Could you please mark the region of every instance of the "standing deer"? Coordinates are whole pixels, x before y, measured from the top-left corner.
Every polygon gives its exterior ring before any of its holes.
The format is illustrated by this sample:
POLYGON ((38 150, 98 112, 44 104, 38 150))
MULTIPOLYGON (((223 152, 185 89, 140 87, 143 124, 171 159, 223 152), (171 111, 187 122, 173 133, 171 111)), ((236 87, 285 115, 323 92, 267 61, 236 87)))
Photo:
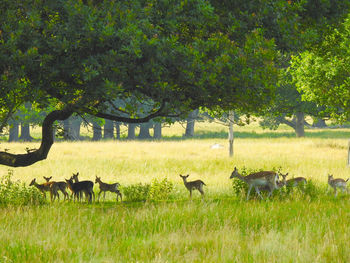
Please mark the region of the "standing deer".
POLYGON ((277 173, 273 171, 263 171, 255 173, 250 174, 246 176, 241 176, 243 175, 239 174, 237 169, 235 166, 234 170, 231 175, 230 178, 231 179, 236 177, 245 182, 249 185, 249 187, 246 200, 247 199, 248 200, 252 188, 254 187, 255 190, 261 199, 263 199, 263 198, 260 193, 259 188, 264 187, 268 187, 269 193, 268 197, 270 197, 273 191, 279 187, 277 184, 278 182, 278 178, 279 178, 277 173))
POLYGON ((349 179, 346 180, 339 178, 334 179, 333 176, 334 175, 328 175, 328 184, 334 189, 335 195, 336 197, 337 195, 337 188, 339 188, 343 191, 341 192, 348 192, 347 185, 347 183, 349 179))
MULTIPOLYGON (((58 190, 60 190, 64 196, 64 200, 66 200, 66 197, 69 201, 69 196, 66 190, 67 186, 67 183, 63 181, 58 181, 60 182, 52 182, 51 189, 51 191, 55 193, 58 196, 58 200, 59 198, 58 190)), ((48 182, 52 179, 52 175, 51 177, 47 177, 43 176, 44 180, 45 178, 46 182, 48 182)))
POLYGON ((203 181, 199 180, 198 180, 187 182, 187 177, 188 179, 189 175, 183 176, 180 173, 180 176, 183 180, 185 186, 188 190, 190 193, 190 198, 192 198, 192 190, 197 190, 201 193, 202 197, 204 196, 203 185, 207 186, 206 185, 203 181))
POLYGON ((42 184, 38 184, 36 181, 36 178, 34 178, 29 185, 29 186, 33 186, 33 185, 43 194, 45 199, 46 199, 46 192, 50 192, 50 197, 51 201, 54 201, 56 197, 56 194, 58 195, 58 193, 55 193, 51 190, 51 185, 55 182, 47 182, 42 184))
POLYGON ((82 181, 75 183, 74 183, 72 178, 68 179, 65 179, 69 188, 70 188, 74 195, 74 202, 78 196, 80 192, 84 192, 86 197, 91 204, 92 200, 92 198, 93 196, 95 201, 95 195, 93 191, 93 187, 94 183, 91 181, 82 181))
POLYGON ((105 183, 101 181, 101 178, 96 176, 95 183, 99 183, 100 191, 98 195, 98 200, 99 202, 100 195, 103 191, 104 195, 103 197, 105 201, 105 195, 106 191, 107 191, 118 194, 117 195, 116 199, 118 202, 118 198, 119 196, 122 202, 122 195, 119 190, 118 188, 120 185, 119 183, 115 183, 111 184, 105 183))

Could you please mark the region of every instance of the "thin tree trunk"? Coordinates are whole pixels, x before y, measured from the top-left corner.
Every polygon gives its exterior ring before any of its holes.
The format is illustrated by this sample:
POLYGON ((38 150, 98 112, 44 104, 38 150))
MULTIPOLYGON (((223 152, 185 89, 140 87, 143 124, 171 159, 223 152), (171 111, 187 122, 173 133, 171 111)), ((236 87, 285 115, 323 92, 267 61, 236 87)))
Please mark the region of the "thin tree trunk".
POLYGON ((30 128, 29 124, 23 123, 25 124, 21 123, 21 135, 19 139, 25 141, 30 141, 28 142, 32 141, 33 138, 30 135, 30 128))
POLYGON ((136 124, 132 123, 129 123, 128 126, 128 135, 127 139, 131 139, 132 140, 136 138, 135 134, 136 124))
POLYGON ((348 148, 348 157, 347 164, 350 168, 350 141, 349 139, 348 148))
POLYGON ((161 139, 162 137, 162 123, 160 122, 156 122, 154 125, 154 138, 157 139, 161 139))
POLYGON ((9 136, 9 140, 7 141, 12 142, 17 142, 19 139, 19 123, 16 121, 11 121, 10 123, 9 136))
POLYGON ((233 125, 234 121, 234 111, 230 110, 232 111, 229 111, 229 137, 228 135, 229 143, 229 156, 232 157, 233 157, 234 153, 233 143, 234 143, 233 125))
POLYGON ((185 137, 192 137, 194 136, 194 132, 195 120, 197 118, 199 111, 197 108, 196 110, 192 111, 189 115, 187 119, 187 123, 185 133, 185 137))
POLYGON ((104 137, 102 138, 107 139, 114 139, 114 122, 111 120, 105 119, 104 132, 104 137))
POLYGON ((303 137, 305 136, 304 123, 304 114, 303 112, 299 112, 297 113, 296 114, 296 127, 295 129, 297 138, 298 137, 303 137))
POLYGON ((121 135, 119 134, 121 133, 120 128, 120 123, 119 122, 115 122, 116 132, 116 139, 119 140, 120 140, 121 136, 120 138, 121 135))
POLYGON ((102 139, 102 131, 101 127, 98 123, 94 122, 93 123, 93 135, 92 140, 94 141, 98 141, 102 139))

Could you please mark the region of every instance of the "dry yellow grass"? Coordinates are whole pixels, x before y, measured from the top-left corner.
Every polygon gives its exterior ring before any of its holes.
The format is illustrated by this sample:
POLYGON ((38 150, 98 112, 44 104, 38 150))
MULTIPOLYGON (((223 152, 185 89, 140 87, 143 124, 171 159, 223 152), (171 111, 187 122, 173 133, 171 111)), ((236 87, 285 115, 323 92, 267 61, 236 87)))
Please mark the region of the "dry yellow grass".
MULTIPOLYGON (((235 153, 234 158, 228 158, 228 144, 226 139, 201 139, 166 141, 114 141, 92 142, 56 142, 53 146, 47 159, 29 167, 19 168, 13 168, 15 177, 28 183, 33 177, 41 181, 43 176, 52 176, 54 180, 62 180, 69 177, 74 172, 80 171, 80 178, 93 180, 96 175, 101 176, 102 180, 109 182, 117 181, 124 185, 149 182, 154 178, 166 178, 179 185, 183 184, 178 174, 190 174, 190 180, 199 178, 208 184, 208 188, 213 191, 226 189, 231 186, 228 178, 234 167, 266 170, 281 167, 283 172, 289 172, 290 176, 302 176, 326 183, 328 173, 332 173, 335 177, 350 178, 350 170, 346 166, 347 149, 348 139, 300 138, 283 138, 239 138, 235 140, 235 153), (211 146, 216 143, 223 145, 221 149, 212 149, 211 146)), ((26 147, 33 148, 38 147, 40 143, 2 143, 1 147, 11 149, 11 152, 23 152, 26 147)), ((226 127, 212 123, 199 123, 196 130, 209 131, 224 131, 226 127)), ((249 127, 238 127, 235 131, 262 133, 267 132, 254 125, 249 127)), ((178 124, 164 130, 163 134, 171 134, 175 131, 179 134, 184 129, 178 124)), ((0 166, 0 175, 6 174, 8 167, 0 166)), ((277 132, 284 132, 286 129, 281 129, 277 132)))

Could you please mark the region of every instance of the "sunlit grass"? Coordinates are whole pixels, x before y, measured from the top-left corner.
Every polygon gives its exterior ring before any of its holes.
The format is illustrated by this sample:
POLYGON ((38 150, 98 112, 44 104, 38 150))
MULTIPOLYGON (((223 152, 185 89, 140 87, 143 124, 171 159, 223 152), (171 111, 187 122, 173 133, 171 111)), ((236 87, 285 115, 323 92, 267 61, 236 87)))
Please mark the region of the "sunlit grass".
MULTIPOLYGON (((105 182, 118 182, 123 186, 140 183, 149 183, 155 178, 167 178, 175 184, 176 198, 169 201, 151 202, 134 202, 115 203, 115 195, 107 194, 107 202, 89 204, 83 203, 63 202, 39 206, 9 207, 0 207, 0 262, 350 262, 350 250, 348 243, 350 236, 349 222, 350 196, 340 194, 336 199, 327 187, 327 173, 345 179, 350 177, 350 169, 346 167, 347 148, 350 129, 342 129, 339 137, 336 130, 330 132, 328 136, 311 136, 299 139, 283 135, 287 130, 278 130, 283 136, 256 136, 266 133, 257 126, 236 128, 237 133, 254 135, 235 137, 234 158, 228 158, 228 143, 226 138, 214 137, 181 140, 147 141, 55 142, 47 159, 29 167, 13 168, 14 178, 28 183, 34 178, 43 183, 43 176, 52 176, 54 180, 63 180, 79 170, 81 179, 94 180, 96 174, 105 182), (318 198, 312 200, 295 194, 295 198, 275 199, 264 201, 253 199, 248 201, 235 197, 229 177, 235 165, 239 170, 245 167, 252 170, 280 168, 282 172, 289 172, 290 176, 304 176, 318 184, 322 192, 318 198), (203 201, 195 191, 192 202, 180 178, 179 174, 190 174, 190 180, 201 179, 208 185, 204 188, 206 196, 203 201), (221 144, 224 148, 212 149, 212 144, 221 144)), ((34 148, 40 143, 3 143, 0 146, 14 152, 25 152, 25 147, 34 148)), ((219 125, 204 123, 196 126, 198 131, 225 133, 225 128, 219 125)), ((8 167, 0 166, 0 175, 8 174, 8 167)), ((173 127, 176 132, 170 131, 180 137, 182 127, 173 127)))

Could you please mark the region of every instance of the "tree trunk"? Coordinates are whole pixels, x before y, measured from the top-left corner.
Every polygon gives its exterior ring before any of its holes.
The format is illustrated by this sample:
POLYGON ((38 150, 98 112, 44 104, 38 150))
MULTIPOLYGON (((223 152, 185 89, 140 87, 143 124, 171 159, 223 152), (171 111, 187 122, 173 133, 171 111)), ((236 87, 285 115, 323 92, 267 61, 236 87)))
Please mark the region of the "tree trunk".
POLYGON ((319 128, 323 128, 327 127, 325 120, 321 118, 313 118, 313 122, 312 127, 319 128))
POLYGON ((71 120, 70 129, 70 135, 69 135, 71 140, 80 140, 80 134, 81 122, 81 118, 76 116, 71 120))
POLYGON ((196 110, 192 111, 189 115, 187 119, 187 123, 185 133, 185 137, 192 137, 194 136, 194 132, 195 120, 197 118, 199 111, 197 108, 196 110))
POLYGON ((115 122, 116 134, 116 139, 119 140, 120 140, 121 136, 120 138, 121 135, 119 134, 121 133, 120 128, 120 123, 119 122, 115 122))
POLYGON ((105 119, 104 132, 104 139, 114 139, 114 122, 111 120, 105 119))
POLYGON ((150 134, 150 123, 148 122, 146 123, 141 123, 140 126, 140 132, 138 138, 141 139, 150 139, 152 138, 150 134))
POLYGON ((9 140, 7 141, 12 142, 17 142, 19 139, 19 123, 16 121, 11 121, 10 123, 9 136, 9 140))
POLYGON ((157 139, 161 139, 162 137, 162 123, 160 122, 156 122, 154 125, 154 138, 157 139))
POLYGON ((92 123, 93 125, 93 135, 92 140, 94 141, 98 141, 102 139, 102 131, 101 127, 98 123, 94 122, 92 123))
POLYGON ((234 141, 233 127, 234 119, 234 111, 230 110, 232 111, 229 111, 229 137, 228 135, 229 143, 229 156, 232 157, 233 157, 234 153, 233 145, 234 141))
POLYGON ((33 138, 30 135, 30 128, 29 124, 23 123, 21 123, 21 135, 19 139, 25 141, 30 141, 28 142, 32 141, 33 138))
POLYGON ((136 138, 135 134, 136 124, 132 123, 129 123, 128 126, 128 135, 127 139, 131 139, 132 140, 136 138))
POLYGON ((296 115, 296 126, 295 130, 297 138, 298 137, 303 137, 305 136, 304 123, 304 113, 302 112, 297 112, 296 115))
POLYGON ((349 139, 348 148, 348 157, 347 164, 350 168, 350 141, 349 139))

